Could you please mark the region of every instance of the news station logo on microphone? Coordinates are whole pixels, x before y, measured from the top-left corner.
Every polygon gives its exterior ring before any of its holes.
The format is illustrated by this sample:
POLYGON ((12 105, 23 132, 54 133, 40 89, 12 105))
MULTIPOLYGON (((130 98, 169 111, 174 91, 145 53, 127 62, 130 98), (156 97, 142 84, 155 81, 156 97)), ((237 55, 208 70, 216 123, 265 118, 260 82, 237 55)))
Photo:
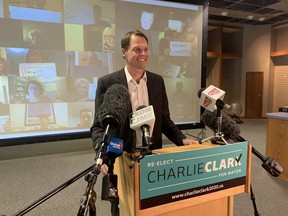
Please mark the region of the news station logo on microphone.
POLYGON ((202 91, 199 103, 200 103, 201 106, 208 110, 212 112, 215 110, 216 101, 219 99, 223 100, 225 95, 225 91, 222 90, 212 85, 211 85, 208 87, 203 91, 202 91))
POLYGON ((107 145, 106 153, 109 154, 113 153, 117 155, 121 155, 123 152, 123 140, 115 137, 111 137, 111 139, 108 146, 107 145))
POLYGON ((154 110, 152 105, 145 107, 138 110, 130 114, 130 128, 136 130, 141 130, 141 126, 146 125, 148 125, 150 128, 150 132, 152 135, 153 127, 154 129, 155 117, 154 110))

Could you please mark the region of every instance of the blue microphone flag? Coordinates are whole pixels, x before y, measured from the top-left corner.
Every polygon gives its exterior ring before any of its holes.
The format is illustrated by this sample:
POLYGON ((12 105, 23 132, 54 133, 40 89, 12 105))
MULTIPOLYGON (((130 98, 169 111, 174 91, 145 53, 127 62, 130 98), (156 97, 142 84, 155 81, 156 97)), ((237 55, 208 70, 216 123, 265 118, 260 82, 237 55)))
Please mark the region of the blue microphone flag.
POLYGON ((113 137, 111 137, 109 144, 107 147, 106 152, 106 154, 110 154, 113 153, 117 155, 121 155, 123 152, 123 140, 119 138, 113 137))

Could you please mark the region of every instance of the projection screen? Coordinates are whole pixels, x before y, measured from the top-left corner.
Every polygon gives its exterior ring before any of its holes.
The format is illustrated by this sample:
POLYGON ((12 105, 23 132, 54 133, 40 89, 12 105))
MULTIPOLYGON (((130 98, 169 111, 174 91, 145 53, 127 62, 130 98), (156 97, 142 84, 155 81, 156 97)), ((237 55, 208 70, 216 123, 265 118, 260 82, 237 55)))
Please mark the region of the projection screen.
POLYGON ((98 78, 124 67, 125 63, 121 55, 120 40, 124 33, 137 28, 148 36, 150 53, 148 70, 163 76, 165 81, 171 116, 178 126, 186 129, 198 127, 200 120, 200 110, 197 93, 203 81, 203 1, 194 1, 198 4, 178 3, 170 1, 140 0, 25 0, 19 1, 15 0, 6 1, 0 0, 0 136, 1 146, 28 143, 88 137, 95 111, 94 106, 98 78))

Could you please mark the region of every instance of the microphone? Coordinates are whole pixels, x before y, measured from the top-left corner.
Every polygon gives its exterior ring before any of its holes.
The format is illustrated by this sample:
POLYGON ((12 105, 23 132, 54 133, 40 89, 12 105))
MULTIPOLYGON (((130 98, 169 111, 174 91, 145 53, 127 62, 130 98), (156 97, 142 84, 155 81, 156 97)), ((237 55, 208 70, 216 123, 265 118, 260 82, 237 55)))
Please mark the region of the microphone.
POLYGON ((283 172, 284 168, 281 164, 272 158, 270 157, 265 157, 259 152, 254 148, 252 146, 252 153, 258 157, 263 163, 262 162, 262 167, 271 175, 275 177, 277 177, 283 172))
MULTIPOLYGON (((239 139, 240 129, 239 125, 229 116, 224 112, 222 114, 222 118, 221 129, 224 135, 224 139, 225 138, 231 141, 235 140, 234 141, 239 139)), ((218 120, 217 111, 210 112, 209 110, 205 110, 201 116, 200 119, 204 124, 205 125, 215 132, 218 128, 218 120)))
MULTIPOLYGON (((129 115, 130 105, 130 95, 127 88, 123 85, 119 84, 114 84, 108 88, 104 95, 102 104, 100 106, 99 110, 96 114, 96 117, 100 122, 103 127, 105 127, 105 131, 101 142, 96 146, 96 150, 99 151, 96 156, 97 157, 96 164, 97 170, 99 170, 103 162, 104 157, 106 154, 106 149, 108 141, 110 129, 116 129, 120 128, 124 126, 125 122, 129 115)), ((111 154, 109 154, 110 158, 108 159, 115 161, 115 157, 111 157, 111 154)))
MULTIPOLYGON (((223 117, 222 127, 224 135, 224 137, 231 143, 247 141, 242 137, 240 135, 240 128, 234 120, 225 113, 223 113, 222 119, 223 117)), ((263 163, 262 162, 262 167, 271 175, 275 177, 277 177, 283 172, 284 168, 281 164, 272 158, 270 157, 265 157, 252 146, 252 153, 260 159, 263 163)), ((211 130, 215 131, 217 127, 217 116, 216 111, 212 112, 205 110, 203 114, 201 115, 201 119, 205 125, 209 127, 211 130)))
POLYGON ((151 145, 151 136, 150 136, 153 132, 155 120, 155 116, 153 107, 152 105, 148 106, 146 106, 142 105, 137 108, 136 111, 130 114, 130 128, 136 131, 141 131, 142 133, 142 147, 147 148, 151 145))
POLYGON ((199 101, 200 105, 206 109, 207 109, 212 112, 215 110, 215 106, 218 108, 223 109, 224 107, 228 109, 230 108, 230 105, 227 104, 223 102, 224 97, 226 92, 212 85, 211 85, 207 88, 201 88, 198 92, 198 96, 200 99, 199 101))
POLYGON ((102 188, 101 199, 111 201, 118 199, 117 178, 118 179, 117 175, 113 174, 113 165, 115 161, 116 157, 122 154, 123 150, 123 140, 111 136, 108 146, 109 133, 108 133, 110 129, 117 129, 123 127, 129 115, 130 106, 130 95, 127 88, 123 85, 119 84, 114 84, 108 88, 104 95, 102 103, 96 117, 100 121, 102 126, 106 128, 100 145, 101 149, 98 155, 96 162, 96 166, 100 173, 101 166, 103 163, 104 157, 108 159, 108 173, 102 179, 102 188))

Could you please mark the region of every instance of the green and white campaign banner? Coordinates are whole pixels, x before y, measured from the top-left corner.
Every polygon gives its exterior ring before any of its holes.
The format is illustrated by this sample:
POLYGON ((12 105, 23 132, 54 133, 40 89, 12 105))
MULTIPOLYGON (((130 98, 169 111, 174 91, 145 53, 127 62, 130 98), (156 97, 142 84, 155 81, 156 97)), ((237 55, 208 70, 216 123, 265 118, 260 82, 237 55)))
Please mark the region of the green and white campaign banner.
POLYGON ((165 154, 154 154, 145 156, 140 162, 140 193, 141 209, 157 206, 166 203, 173 202, 198 196, 246 184, 246 179, 247 156, 248 148, 248 142, 240 142, 233 144, 213 147, 165 154))

